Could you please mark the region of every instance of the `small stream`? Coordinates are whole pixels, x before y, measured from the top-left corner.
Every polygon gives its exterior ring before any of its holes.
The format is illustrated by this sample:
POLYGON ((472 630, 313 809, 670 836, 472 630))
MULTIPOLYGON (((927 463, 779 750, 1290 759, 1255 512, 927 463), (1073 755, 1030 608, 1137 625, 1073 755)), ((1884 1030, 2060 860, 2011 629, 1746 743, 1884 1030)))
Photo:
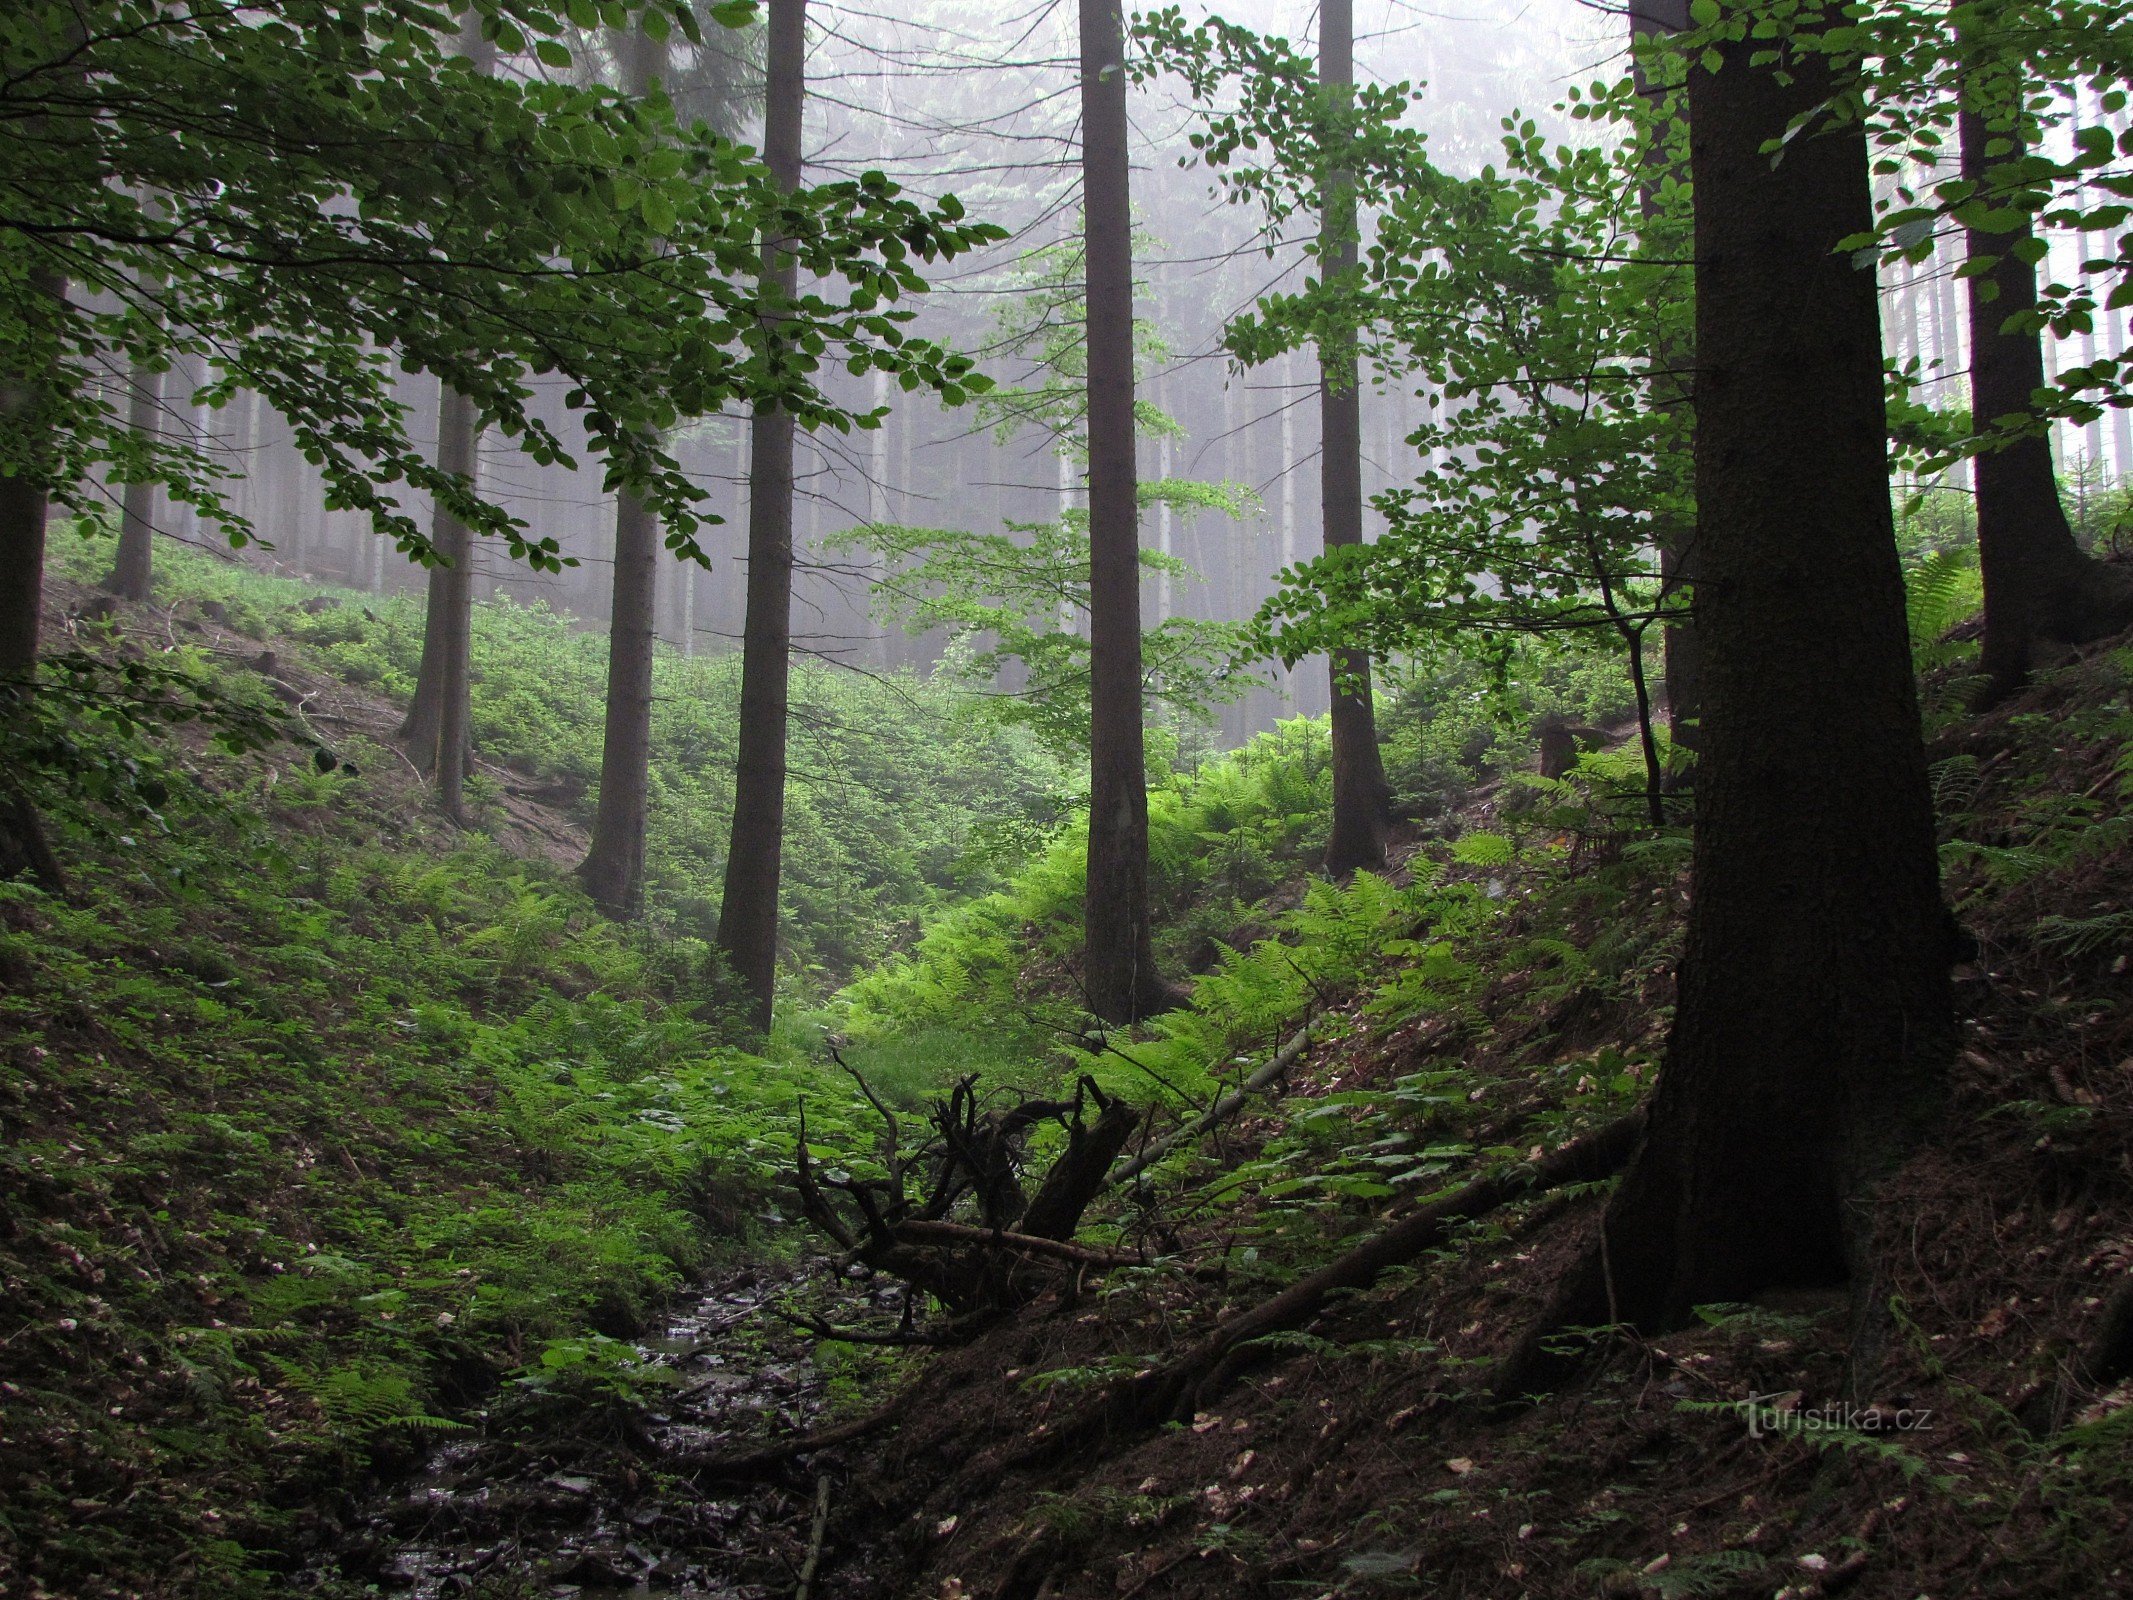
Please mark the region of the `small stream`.
POLYGON ((821 1263, 795 1270, 748 1270, 700 1286, 674 1306, 660 1333, 637 1341, 638 1359, 672 1381, 622 1428, 588 1439, 564 1425, 529 1435, 524 1427, 483 1427, 479 1434, 447 1437, 418 1474, 363 1503, 342 1537, 312 1565, 312 1577, 352 1579, 410 1599, 603 1600, 624 1595, 672 1600, 753 1600, 790 1594, 805 1554, 810 1508, 806 1495, 782 1485, 697 1489, 656 1478, 661 1457, 729 1444, 736 1448, 811 1427, 824 1402, 825 1380, 812 1358, 812 1341, 768 1309, 804 1286, 816 1309, 831 1290, 841 1321, 897 1305, 902 1291, 885 1280, 830 1283, 821 1263))

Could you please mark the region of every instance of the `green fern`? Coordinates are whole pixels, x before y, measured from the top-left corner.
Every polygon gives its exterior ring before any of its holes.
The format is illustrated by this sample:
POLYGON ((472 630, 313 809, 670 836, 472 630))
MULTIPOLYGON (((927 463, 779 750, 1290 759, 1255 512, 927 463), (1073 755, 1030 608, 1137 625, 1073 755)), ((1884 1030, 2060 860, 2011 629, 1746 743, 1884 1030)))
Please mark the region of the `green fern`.
POLYGON ((1492 832, 1476 831, 1465 834, 1452 845, 1450 854, 1453 861, 1462 865, 1488 868, 1509 866, 1516 858, 1516 848, 1506 836, 1492 832))
POLYGON ((1905 574, 1907 620, 1914 663, 1921 673, 1952 664, 1963 657, 1969 647, 1949 641, 1948 633, 1977 612, 1983 602, 1982 579, 1975 545, 1931 551, 1908 568, 1905 574))

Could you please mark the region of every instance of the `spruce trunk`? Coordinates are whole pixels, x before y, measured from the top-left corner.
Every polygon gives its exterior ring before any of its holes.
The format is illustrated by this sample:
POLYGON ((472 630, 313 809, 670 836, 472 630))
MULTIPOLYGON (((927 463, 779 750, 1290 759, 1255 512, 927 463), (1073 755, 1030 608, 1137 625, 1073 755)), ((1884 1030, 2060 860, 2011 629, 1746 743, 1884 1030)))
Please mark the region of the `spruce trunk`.
MULTIPOLYGON (((470 716, 472 541, 468 528, 439 501, 433 513, 431 542, 441 562, 428 568, 423 646, 414 694, 399 733, 418 769, 436 779, 441 809, 456 821, 462 819, 464 777, 471 758, 470 716)), ((479 419, 473 400, 440 385, 437 467, 474 483, 478 475, 479 419)), ((485 73, 493 67, 495 48, 471 18, 462 27, 460 51, 476 72, 485 73)))
MULTIPOLYGON (((748 570, 734 806, 719 926, 718 943, 747 997, 749 1023, 759 1032, 769 1031, 774 1003, 786 778, 793 568, 794 418, 775 404, 758 404, 752 416, 749 479, 748 570)), ((789 191, 800 184, 805 83, 805 0, 769 0, 764 154, 774 181, 789 191)), ((770 240, 764 247, 762 277, 767 301, 789 300, 797 288, 797 265, 780 240, 770 240)))
MULTIPOLYGON (((152 588, 155 483, 145 480, 125 483, 121 504, 121 522, 113 568, 104 587, 118 599, 137 602, 149 600, 152 588)), ((128 430, 146 442, 159 434, 162 403, 162 373, 138 359, 132 363, 129 376, 128 430)))
MULTIPOLYGON (((1363 649, 1337 649, 1330 658, 1333 815, 1325 861, 1328 872, 1339 875, 1384 865, 1390 820, 1390 791, 1376 737, 1370 661, 1363 649)), ((1362 544, 1359 371, 1354 336, 1345 331, 1323 336, 1318 349, 1322 427, 1321 475, 1323 539, 1326 550, 1362 544)), ((1357 217, 1351 176, 1336 162, 1330 166, 1323 181, 1320 256, 1322 281, 1353 278, 1357 265, 1357 217)), ((1322 0, 1318 60, 1322 90, 1344 112, 1353 87, 1353 0, 1322 0)))
POLYGON ((1114 0, 1079 0, 1088 395, 1091 690, 1091 782, 1085 913, 1085 999, 1090 1012, 1111 1023, 1129 1023, 1163 1008, 1171 998, 1156 969, 1152 947, 1143 715, 1133 357, 1133 302, 1127 108, 1121 19, 1114 0))
POLYGON ((590 849, 579 869, 580 880, 601 911, 619 920, 635 916, 642 908, 657 582, 661 543, 659 520, 637 495, 625 489, 617 498, 608 670, 600 786, 590 849))
MULTIPOLYGON (((430 537, 438 562, 428 568, 424 639, 415 693, 401 731, 416 766, 436 781, 441 809, 457 821, 461 817, 463 784, 470 754, 471 538, 468 527, 439 499, 434 509, 430 537)), ((437 466, 474 484, 478 476, 479 423, 472 400, 446 388, 440 392, 437 466)))
MULTIPOLYGON (((1868 1188, 1912 1147, 1935 1112, 1955 1039, 1949 973, 1955 939, 1939 893, 1934 831, 1889 494, 1876 279, 1837 243, 1871 227, 1868 152, 1861 126, 1811 121, 1774 165, 1766 148, 1824 103, 1832 75, 1819 56, 1788 60, 1789 83, 1749 59, 1758 42, 1727 47, 1719 72, 1692 71, 1690 89, 1697 270, 1697 487, 1703 579, 1697 620, 1706 680, 1690 903, 1674 1025, 1650 1112, 1648 1140, 1606 1213, 1603 1242, 1549 1315, 1556 1325, 1622 1320, 1651 1331, 1681 1324, 1697 1304, 1741 1300, 1773 1288, 1851 1283, 1857 1308, 1867 1305, 1868 1188)), ((1550 1364, 1530 1341, 1504 1380, 1513 1390, 1550 1364)))

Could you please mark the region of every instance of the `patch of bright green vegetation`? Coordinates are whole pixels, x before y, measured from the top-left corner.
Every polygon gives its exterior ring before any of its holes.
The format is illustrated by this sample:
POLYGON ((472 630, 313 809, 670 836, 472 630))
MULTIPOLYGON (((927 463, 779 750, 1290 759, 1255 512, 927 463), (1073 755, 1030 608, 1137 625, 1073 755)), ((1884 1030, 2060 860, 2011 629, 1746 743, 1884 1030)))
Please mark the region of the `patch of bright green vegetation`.
MULTIPOLYGON (((788 984, 818 995, 884 957, 936 908, 992 889, 1038 845, 1085 781, 1024 730, 1003 726, 969 691, 903 673, 875 678, 801 659, 795 661, 780 947, 788 984)), ((540 781, 578 821, 589 824, 597 794, 604 711, 606 637, 546 608, 502 599, 474 607, 472 718, 477 753, 540 781)), ((738 652, 686 658, 663 646, 655 658, 646 895, 653 925, 708 940, 715 930, 729 828, 739 685, 738 652)), ((320 589, 177 547, 159 550, 158 595, 167 600, 214 601, 240 633, 293 642, 321 668, 405 705, 421 658, 423 600, 329 591, 337 606, 305 611, 320 589)), ((92 583, 110 564, 109 540, 59 537, 54 559, 73 576, 92 583)), ((479 825, 483 783, 471 786, 479 825)))
POLYGON ((774 1179, 789 1159, 803 1096, 811 1127, 842 1146, 866 1144, 853 1087, 831 1068, 729 1049, 702 1015, 704 948, 603 922, 553 868, 516 861, 479 839, 449 850, 396 838, 405 803, 373 774, 317 773, 300 754, 245 763, 181 746, 170 754, 165 809, 116 839, 61 838, 74 883, 66 902, 23 883, 0 885, 0 1336, 8 1380, 0 1389, 0 1560, 32 1594, 266 1593, 305 1507, 370 1460, 394 1458, 504 1382, 643 1327, 663 1297, 722 1253, 782 1247, 774 1179))

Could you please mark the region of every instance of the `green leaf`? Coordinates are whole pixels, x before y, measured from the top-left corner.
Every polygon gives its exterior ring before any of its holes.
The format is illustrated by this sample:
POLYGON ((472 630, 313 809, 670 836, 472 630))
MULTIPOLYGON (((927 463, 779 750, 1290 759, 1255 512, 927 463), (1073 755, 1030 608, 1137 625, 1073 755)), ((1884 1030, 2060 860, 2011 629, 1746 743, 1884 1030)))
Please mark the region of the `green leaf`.
POLYGON ((563 45, 554 40, 543 38, 534 43, 534 54, 542 64, 559 71, 567 71, 572 65, 571 53, 563 45))

